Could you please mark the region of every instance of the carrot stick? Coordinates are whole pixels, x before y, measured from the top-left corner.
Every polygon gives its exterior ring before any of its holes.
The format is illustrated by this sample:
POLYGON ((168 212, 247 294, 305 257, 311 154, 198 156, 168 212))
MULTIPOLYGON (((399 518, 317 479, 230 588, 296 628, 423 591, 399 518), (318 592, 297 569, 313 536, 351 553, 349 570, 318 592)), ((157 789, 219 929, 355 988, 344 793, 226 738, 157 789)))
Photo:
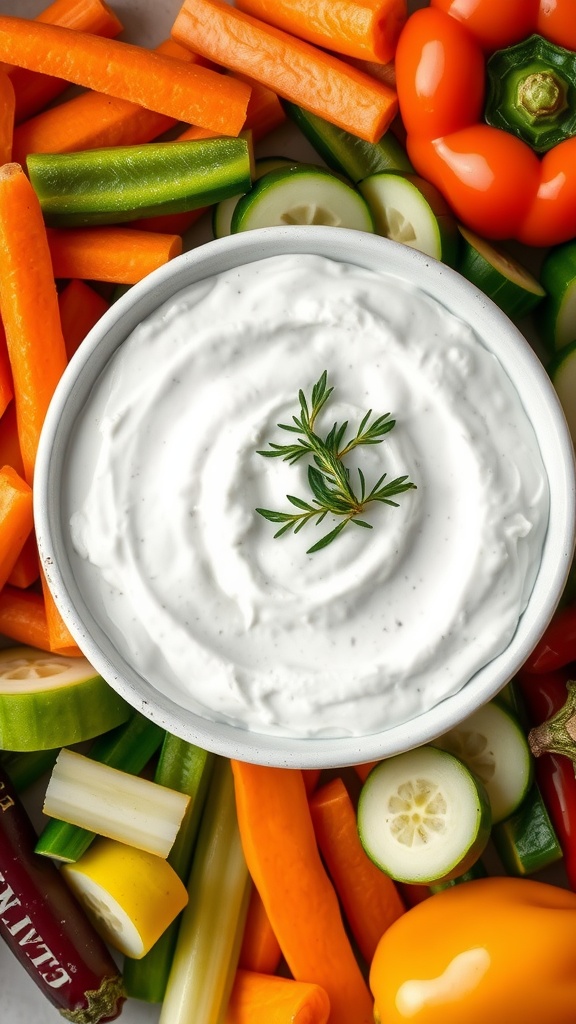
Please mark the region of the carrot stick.
POLYGON ((272 131, 285 122, 286 116, 279 99, 276 93, 252 79, 239 75, 240 79, 247 82, 251 87, 252 91, 248 104, 244 130, 252 130, 253 142, 258 142, 272 131))
POLYGON ((40 571, 38 550, 35 533, 32 531, 26 540, 15 562, 12 570, 8 578, 7 582, 13 586, 25 589, 30 586, 38 580, 40 571))
POLYGON ((372 769, 375 765, 379 763, 378 761, 372 761, 355 765, 354 769, 360 780, 364 782, 372 769))
POLYGON ((303 777, 306 790, 309 797, 314 793, 319 781, 321 773, 321 769, 309 769, 307 770, 303 770, 303 777))
POLYGON ((197 208, 199 209, 178 213, 166 214, 153 217, 142 218, 136 221, 130 222, 132 228, 146 231, 179 235, 183 235, 190 228, 204 215, 209 207, 197 208))
POLYGON ((13 378, 19 441, 23 462, 25 479, 31 486, 38 442, 45 415, 54 390, 66 365, 66 353, 60 325, 58 303, 46 233, 40 207, 33 189, 19 164, 9 163, 0 167, 0 310, 5 331, 13 378))
MULTIPOLYGON (((145 108, 135 103, 109 96, 101 92, 87 91, 59 105, 46 110, 17 127, 14 133, 13 158, 23 165, 29 153, 60 153, 121 145, 130 145, 148 142, 161 135, 177 123, 175 119, 145 108)), ((157 47, 157 52, 174 59, 179 59, 189 63, 205 64, 203 58, 180 46, 171 40, 166 40, 157 47)))
MULTIPOLYGON (((0 420, 4 414, 14 395, 13 380, 5 332, 0 322, 0 420)), ((11 460, 4 460, 5 463, 11 460)), ((19 467, 14 466, 19 470, 19 467)))
POLYGON ((242 970, 237 970, 227 1010, 224 1019, 224 1024, 325 1024, 329 1020, 330 1006, 327 992, 320 986, 313 983, 300 982, 287 978, 279 977, 242 970))
POLYGON ((42 595, 33 590, 21 590, 6 584, 0 591, 0 633, 18 643, 32 646, 49 652, 50 648, 44 601, 42 595))
POLYGON ((15 402, 11 401, 0 418, 0 464, 3 465, 9 464, 20 476, 24 476, 24 468, 19 444, 16 413, 15 402))
POLYGON ((404 913, 404 906, 393 881, 376 866, 365 853, 359 838, 354 807, 345 785, 341 778, 334 778, 320 788, 310 799, 310 807, 315 833, 321 853, 342 905, 344 914, 366 964, 370 964, 380 938, 391 924, 404 913))
POLYGON ((394 54, 401 29, 407 18, 407 0, 235 0, 236 6, 243 11, 315 45, 341 54, 382 63, 390 61, 394 54))
POLYGON ((345 931, 336 894, 323 866, 317 846, 301 771, 261 766, 233 760, 237 812, 242 843, 249 871, 261 897, 285 959, 294 978, 300 981, 314 981, 326 990, 331 1005, 330 1024, 371 1024, 373 1003, 345 931))
POLYGON ((0 588, 5 584, 13 568, 17 558, 33 528, 32 489, 10 466, 0 467, 0 588))
POLYGON ((258 890, 253 886, 250 898, 238 964, 240 968, 264 974, 275 974, 281 959, 281 950, 258 890))
POLYGON ((179 236, 135 230, 127 227, 96 227, 72 229, 48 229, 47 233, 55 277, 65 279, 71 278, 119 284, 134 284, 145 276, 182 252, 182 240, 179 236))
POLYGON ((75 84, 127 100, 186 123, 195 123, 226 135, 238 135, 244 122, 250 90, 246 83, 195 64, 187 64, 160 53, 149 51, 133 44, 107 39, 61 27, 4 15, 0 17, 0 60, 9 60, 16 65, 47 74, 58 75, 75 84))
POLYGON ((398 109, 397 97, 394 90, 357 70, 338 58, 232 7, 222 0, 185 0, 172 28, 172 38, 224 66, 253 78, 280 96, 302 106, 331 122, 368 141, 377 141, 387 129, 398 109))
POLYGON ((61 616, 49 587, 48 582, 42 570, 40 576, 42 588, 48 635, 48 645, 51 652, 71 657, 81 657, 82 653, 76 644, 61 616))
MULTIPOLYGON (((118 35, 123 29, 122 23, 106 3, 101 0, 54 0, 35 20, 97 35, 107 38, 112 38, 118 35)), ((15 91, 16 101, 15 119, 18 123, 32 116, 61 94, 70 85, 67 81, 51 76, 39 74, 25 69, 11 66, 8 70, 15 91)))
POLYGON ((6 73, 0 70, 0 164, 8 162, 12 159, 12 150, 14 130, 15 104, 15 96, 13 84, 6 73))
POLYGON ((104 297, 87 284, 80 280, 72 279, 60 293, 58 297, 61 323, 68 361, 69 361, 88 333, 110 306, 104 297))

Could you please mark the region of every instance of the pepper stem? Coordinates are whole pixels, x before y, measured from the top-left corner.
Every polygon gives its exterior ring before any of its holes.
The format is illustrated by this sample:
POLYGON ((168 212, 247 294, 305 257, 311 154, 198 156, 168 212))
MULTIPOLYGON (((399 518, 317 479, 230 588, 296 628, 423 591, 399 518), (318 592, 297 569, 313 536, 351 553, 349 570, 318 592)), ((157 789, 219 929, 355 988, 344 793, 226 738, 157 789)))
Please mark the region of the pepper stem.
POLYGON ((525 112, 528 118, 532 120, 549 117, 561 112, 567 108, 567 86, 565 81, 551 71, 537 71, 529 74, 519 81, 517 89, 517 107, 525 112))
POLYGON ((554 753, 565 756, 576 762, 576 680, 567 681, 567 698, 565 703, 559 711, 542 724, 531 729, 528 736, 528 742, 532 753, 536 758, 546 753, 554 753))

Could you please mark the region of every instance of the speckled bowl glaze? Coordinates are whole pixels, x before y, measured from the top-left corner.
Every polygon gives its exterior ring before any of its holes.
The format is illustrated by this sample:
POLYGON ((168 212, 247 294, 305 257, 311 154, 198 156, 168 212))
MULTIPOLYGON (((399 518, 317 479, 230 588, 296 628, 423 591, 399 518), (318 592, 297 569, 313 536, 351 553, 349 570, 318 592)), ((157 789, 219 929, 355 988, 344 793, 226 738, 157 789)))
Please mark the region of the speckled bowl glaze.
POLYGON ((75 640, 99 672, 131 705, 169 731, 219 754, 270 765, 292 767, 331 767, 368 761, 402 752, 431 740, 458 723, 501 690, 531 652, 551 618, 563 590, 573 552, 576 508, 573 448, 561 408, 544 367, 518 329, 488 298, 454 271, 415 250, 370 234, 336 228, 316 227, 286 227, 247 232, 206 243, 171 262, 134 287, 112 306, 81 346, 64 375, 51 404, 42 435, 35 478, 35 517, 42 564, 57 605, 75 640), (535 585, 513 638, 504 652, 483 667, 459 692, 414 719, 384 731, 361 736, 330 738, 293 738, 264 734, 212 721, 183 708, 145 680, 116 650, 97 616, 91 594, 82 590, 63 505, 69 452, 75 441, 75 423, 94 384, 110 357, 138 323, 185 285, 255 260, 287 253, 312 253, 393 275, 420 287, 471 326, 487 348, 496 354, 515 386, 536 433, 550 484, 550 520, 535 585))

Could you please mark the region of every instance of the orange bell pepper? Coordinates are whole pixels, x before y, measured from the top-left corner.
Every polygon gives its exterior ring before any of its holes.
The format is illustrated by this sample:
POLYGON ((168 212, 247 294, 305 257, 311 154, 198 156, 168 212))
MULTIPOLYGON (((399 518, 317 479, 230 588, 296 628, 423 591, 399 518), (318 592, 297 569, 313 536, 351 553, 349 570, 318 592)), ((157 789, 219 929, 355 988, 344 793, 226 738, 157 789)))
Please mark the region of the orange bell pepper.
POLYGON ((497 126, 484 123, 486 57, 495 50, 506 48, 536 34, 570 51, 576 50, 576 21, 573 0, 431 0, 431 6, 414 12, 408 19, 399 39, 395 62, 399 107, 407 133, 406 148, 416 171, 439 188, 461 222, 488 238, 514 238, 528 245, 545 246, 561 243, 576 236, 576 135, 550 148, 541 159, 526 141, 497 126))
POLYGON ((375 1021, 386 1024, 486 1024, 490 1021, 511 1024, 574 1024, 576 1003, 576 893, 542 882, 524 879, 491 877, 464 883, 442 891, 405 913, 386 931, 377 948, 370 971, 370 985, 375 1001, 375 1021))

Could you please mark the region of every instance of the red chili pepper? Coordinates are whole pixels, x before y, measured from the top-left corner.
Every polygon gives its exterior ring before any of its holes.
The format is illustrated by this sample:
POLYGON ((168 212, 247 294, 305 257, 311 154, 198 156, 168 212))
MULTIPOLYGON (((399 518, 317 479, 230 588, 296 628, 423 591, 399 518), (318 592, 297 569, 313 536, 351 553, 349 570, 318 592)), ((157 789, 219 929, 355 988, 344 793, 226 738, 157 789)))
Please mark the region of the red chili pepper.
MULTIPOLYGON (((536 780, 563 852, 565 869, 570 887, 576 891, 576 782, 575 765, 567 756, 546 753, 537 758, 535 768, 536 780)), ((566 700, 566 684, 569 674, 564 671, 531 675, 521 673, 517 680, 531 725, 539 725, 560 710, 566 700)))
POLYGON ((493 51, 526 39, 536 34, 570 51, 576 50, 576 20, 573 0, 431 0, 431 6, 416 11, 408 18, 400 37, 395 58, 396 79, 400 110, 407 133, 406 148, 416 171, 440 189, 460 220, 486 238, 514 238, 533 246, 555 245, 576 235, 576 136, 560 142, 539 159, 529 144, 499 127, 483 123, 486 56, 493 51))
POLYGON ((7 775, 0 771, 0 935, 48 999, 68 1020, 82 1024, 96 1024, 114 1020, 119 1016, 125 998, 121 976, 106 946, 85 915, 52 861, 35 853, 36 833, 7 775))
POLYGON ((523 673, 546 673, 553 672, 565 666, 571 662, 576 662, 576 606, 571 605, 563 608, 557 612, 537 645, 523 667, 523 673))

